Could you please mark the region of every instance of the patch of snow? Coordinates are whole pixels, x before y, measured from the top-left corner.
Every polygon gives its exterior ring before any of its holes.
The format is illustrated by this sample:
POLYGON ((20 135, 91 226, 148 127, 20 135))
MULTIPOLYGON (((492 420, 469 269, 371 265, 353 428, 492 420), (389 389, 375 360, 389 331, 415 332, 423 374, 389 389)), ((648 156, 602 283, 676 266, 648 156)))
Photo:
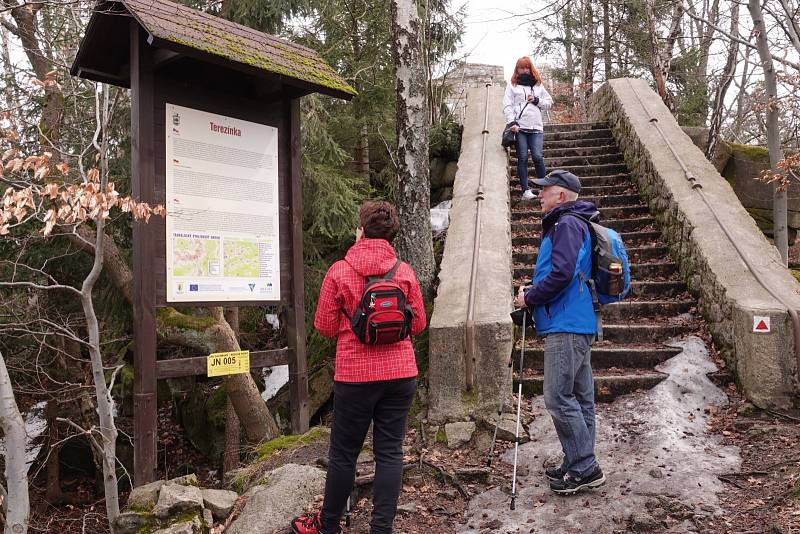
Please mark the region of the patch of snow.
POLYGON ((280 365, 270 368, 263 368, 262 372, 263 374, 265 385, 265 389, 262 393, 262 398, 266 401, 268 401, 277 394, 280 389, 289 381, 289 370, 288 365, 280 365))
POLYGON ((452 200, 446 200, 431 208, 430 213, 432 230, 436 232, 445 231, 449 226, 449 211, 452 206, 452 200))
MULTIPOLYGON (((26 463, 27 469, 34 462, 42 447, 42 440, 38 440, 47 429, 47 423, 44 414, 44 410, 47 404, 46 400, 32 406, 28 412, 24 414, 25 424, 27 437, 26 450, 26 463)), ((6 451, 4 438, 0 438, 0 454, 5 458, 6 451)))
MULTIPOLYGON (((471 501, 465 514, 466 522, 455 529, 460 533, 477 533, 480 525, 496 519, 501 522, 496 532, 532 531, 561 532, 611 532, 623 528, 633 512, 648 513, 645 503, 653 504, 655 498, 680 501, 698 514, 720 513, 717 494, 723 487, 716 474, 738 470, 741 463, 738 447, 720 445, 721 437, 706 432, 706 407, 723 405, 728 402, 726 395, 705 374, 717 370, 701 338, 692 336, 671 344, 682 349, 681 353, 658 366, 656 370, 670 375, 652 389, 618 397, 611 405, 597 404, 596 453, 607 480, 603 487, 571 498, 576 504, 552 493, 543 475, 543 467, 560 463, 561 449, 551 420, 540 395, 532 401, 538 414, 529 429, 532 441, 519 447, 519 465, 526 474, 517 478, 518 495, 516 511, 509 511, 509 496, 499 487, 475 496, 471 501)), ((513 448, 501 457, 507 463, 513 462, 513 448)))

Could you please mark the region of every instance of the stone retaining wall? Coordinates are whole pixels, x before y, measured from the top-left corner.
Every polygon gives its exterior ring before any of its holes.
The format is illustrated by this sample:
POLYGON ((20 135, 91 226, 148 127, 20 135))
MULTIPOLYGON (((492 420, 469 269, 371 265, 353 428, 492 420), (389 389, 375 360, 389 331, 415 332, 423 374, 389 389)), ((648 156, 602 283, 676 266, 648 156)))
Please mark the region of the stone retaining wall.
POLYGON ((589 108, 593 120, 609 122, 630 170, 660 227, 690 291, 698 298, 700 310, 707 321, 716 343, 749 399, 760 407, 786 407, 797 403, 798 381, 791 322, 785 307, 764 289, 749 270, 734 246, 734 241, 763 277, 796 309, 800 310, 800 285, 781 264, 777 251, 764 237, 737 198, 732 188, 682 130, 661 100, 643 80, 622 78, 608 81, 592 96, 589 108), (687 167, 692 172, 733 239, 728 238, 697 192, 692 189, 675 157, 651 122, 654 117, 687 167), (754 333, 754 316, 768 316, 771 320, 771 333, 754 333))
POLYGON ((468 89, 462 147, 454 188, 453 206, 450 211, 450 223, 439 275, 440 283, 429 328, 430 336, 428 419, 435 424, 468 419, 483 419, 496 412, 507 371, 507 364, 512 348, 512 325, 509 314, 512 309, 510 205, 506 152, 498 143, 505 124, 502 112, 503 85, 489 87, 489 119, 485 158, 484 199, 482 209, 481 240, 475 309, 476 343, 475 392, 465 392, 465 331, 475 226, 476 199, 481 163, 482 132, 486 107, 486 90, 484 86, 468 89))

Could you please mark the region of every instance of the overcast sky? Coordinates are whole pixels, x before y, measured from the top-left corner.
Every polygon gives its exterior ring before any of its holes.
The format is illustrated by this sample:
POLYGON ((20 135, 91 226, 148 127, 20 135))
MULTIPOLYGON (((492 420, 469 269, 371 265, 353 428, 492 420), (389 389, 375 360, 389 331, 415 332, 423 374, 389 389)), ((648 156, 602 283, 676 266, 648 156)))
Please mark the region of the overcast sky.
MULTIPOLYGON (((474 63, 483 63, 503 66, 506 79, 510 77, 516 59, 525 55, 533 55, 533 42, 529 34, 530 24, 522 22, 520 18, 514 16, 512 10, 518 12, 526 10, 537 3, 533 0, 523 0, 519 2, 510 2, 499 0, 454 0, 454 8, 466 4, 465 34, 462 40, 462 52, 469 54, 466 61, 474 63)), ((534 64, 543 62, 534 57, 534 64)))

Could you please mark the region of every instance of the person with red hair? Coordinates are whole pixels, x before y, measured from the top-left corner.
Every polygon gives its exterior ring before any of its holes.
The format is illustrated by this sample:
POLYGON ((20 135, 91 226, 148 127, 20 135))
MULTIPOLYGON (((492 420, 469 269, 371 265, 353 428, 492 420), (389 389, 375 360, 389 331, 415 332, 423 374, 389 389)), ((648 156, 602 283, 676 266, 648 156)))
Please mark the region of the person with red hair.
POLYGON ((542 111, 549 109, 552 105, 552 98, 544 87, 541 76, 529 57, 525 56, 517 60, 511 79, 511 83, 507 85, 503 101, 503 110, 507 123, 512 123, 511 129, 516 133, 517 175, 520 182, 522 198, 530 201, 536 197, 528 188, 528 150, 530 149, 537 178, 544 179, 546 172, 543 156, 543 128, 542 111))

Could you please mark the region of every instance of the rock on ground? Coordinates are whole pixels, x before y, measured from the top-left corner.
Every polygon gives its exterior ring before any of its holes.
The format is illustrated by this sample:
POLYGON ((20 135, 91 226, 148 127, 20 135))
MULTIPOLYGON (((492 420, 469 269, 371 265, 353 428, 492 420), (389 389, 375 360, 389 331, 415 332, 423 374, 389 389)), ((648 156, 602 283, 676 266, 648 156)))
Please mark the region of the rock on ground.
POLYGON ((232 491, 213 489, 201 489, 204 506, 212 512, 214 518, 218 521, 224 519, 229 515, 232 508, 238 498, 238 494, 232 491))
MULTIPOLYGON (((597 456, 607 478, 606 486, 570 497, 557 496, 550 491, 543 473, 544 460, 560 456, 560 445, 540 396, 534 399, 534 405, 541 414, 528 429, 533 441, 519 447, 519 465, 531 467, 528 474, 518 477, 516 510, 510 512, 507 488, 496 488, 475 496, 469 504, 464 523, 455 528, 458 533, 479 533, 489 522, 496 523, 491 532, 591 532, 603 534, 651 527, 653 517, 661 517, 665 532, 686 532, 692 517, 720 513, 717 494, 723 487, 715 475, 738 470, 740 461, 738 448, 720 446, 718 437, 706 433, 706 406, 727 404, 727 397, 705 376, 716 369, 702 340, 691 337, 674 344, 683 348, 683 352, 659 366, 658 370, 669 374, 668 378, 651 390, 620 397, 609 405, 597 405, 597 456), (663 477, 652 476, 658 468, 663 477)), ((513 462, 513 449, 501 458, 508 463, 513 462)))
POLYGON ((254 532, 271 532, 276 529, 285 529, 293 517, 302 513, 306 505, 313 501, 314 497, 324 492, 325 472, 315 467, 295 464, 287 464, 269 473, 265 484, 253 487, 245 495, 248 501, 239 516, 226 531, 226 534, 250 534, 254 532))
POLYGON ((447 439, 447 444, 449 448, 457 448, 467 443, 471 440, 473 433, 475 432, 476 426, 474 422, 454 422, 445 425, 445 432, 447 439))
POLYGON ((186 486, 167 483, 161 489, 158 501, 153 511, 154 515, 160 518, 196 512, 201 512, 203 507, 203 497, 199 488, 195 486, 186 486))

